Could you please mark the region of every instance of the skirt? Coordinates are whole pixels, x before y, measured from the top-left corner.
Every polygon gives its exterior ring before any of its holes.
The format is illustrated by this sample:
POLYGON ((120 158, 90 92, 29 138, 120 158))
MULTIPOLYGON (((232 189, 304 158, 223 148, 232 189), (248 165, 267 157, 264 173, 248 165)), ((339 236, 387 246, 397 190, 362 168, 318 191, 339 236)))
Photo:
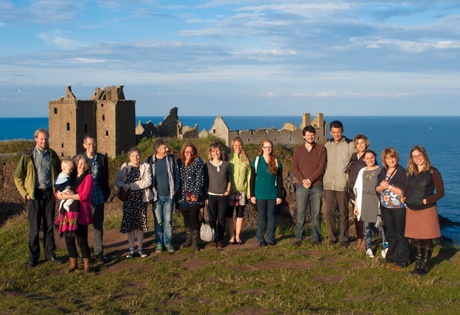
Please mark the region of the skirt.
POLYGON ((408 206, 406 209, 406 216, 405 237, 415 239, 432 239, 439 238, 441 235, 437 208, 438 207, 434 206, 429 208, 421 210, 411 210, 408 206))

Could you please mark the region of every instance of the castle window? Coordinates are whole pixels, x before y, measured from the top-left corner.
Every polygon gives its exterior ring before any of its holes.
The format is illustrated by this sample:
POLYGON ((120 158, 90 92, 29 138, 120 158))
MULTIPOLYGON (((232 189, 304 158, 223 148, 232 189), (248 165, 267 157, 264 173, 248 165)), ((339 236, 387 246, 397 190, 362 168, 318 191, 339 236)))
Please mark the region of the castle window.
POLYGON ((101 107, 104 107, 104 105, 105 104, 101 103, 101 107))
POLYGON ((216 130, 214 128, 212 132, 214 134, 216 134, 216 130))
POLYGON ((57 108, 55 106, 54 110, 54 114, 57 114, 57 108))
POLYGON ((64 148, 64 143, 61 143, 61 148, 64 148))
POLYGON ((67 123, 67 131, 70 131, 70 123, 67 123))
POLYGON ((106 136, 109 136, 109 132, 107 130, 106 132, 106 136))
POLYGON ((105 115, 102 115, 102 121, 105 121, 105 115))

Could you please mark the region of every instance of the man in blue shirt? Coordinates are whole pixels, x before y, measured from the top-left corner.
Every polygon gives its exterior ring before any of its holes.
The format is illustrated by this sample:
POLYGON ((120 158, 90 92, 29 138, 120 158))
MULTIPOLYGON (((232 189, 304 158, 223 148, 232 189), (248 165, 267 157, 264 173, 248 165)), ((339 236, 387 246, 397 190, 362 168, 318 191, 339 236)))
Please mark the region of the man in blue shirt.
POLYGON ((151 165, 152 181, 152 189, 154 196, 152 203, 153 212, 155 224, 156 240, 156 252, 161 253, 165 247, 169 253, 174 253, 174 248, 172 245, 172 217, 174 201, 174 197, 179 189, 180 180, 178 167, 173 155, 169 154, 168 142, 164 139, 160 138, 155 141, 155 154, 147 158, 146 162, 151 165))

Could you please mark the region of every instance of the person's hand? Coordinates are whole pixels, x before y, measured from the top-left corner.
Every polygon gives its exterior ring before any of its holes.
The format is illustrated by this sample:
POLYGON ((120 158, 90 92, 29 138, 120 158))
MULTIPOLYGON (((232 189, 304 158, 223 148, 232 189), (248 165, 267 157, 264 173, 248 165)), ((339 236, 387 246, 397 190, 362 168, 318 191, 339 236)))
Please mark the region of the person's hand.
POLYGON ((27 194, 25 197, 26 200, 31 200, 30 195, 27 194))
POLYGON ((357 216, 358 216, 359 213, 357 208, 355 206, 354 211, 354 215, 357 216))
POLYGON ((278 205, 282 203, 282 199, 280 198, 276 198, 276 205, 278 205))
POLYGON ((121 187, 126 191, 128 191, 130 188, 130 184, 125 184, 121 187))
POLYGON ((302 185, 307 189, 309 189, 311 187, 311 183, 308 179, 304 179, 303 181, 302 179, 302 185))
POLYGON ((250 198, 251 202, 251 203, 256 204, 256 197, 254 196, 250 198))
POLYGON ((209 204, 209 200, 207 198, 205 201, 206 206, 207 205, 209 204))

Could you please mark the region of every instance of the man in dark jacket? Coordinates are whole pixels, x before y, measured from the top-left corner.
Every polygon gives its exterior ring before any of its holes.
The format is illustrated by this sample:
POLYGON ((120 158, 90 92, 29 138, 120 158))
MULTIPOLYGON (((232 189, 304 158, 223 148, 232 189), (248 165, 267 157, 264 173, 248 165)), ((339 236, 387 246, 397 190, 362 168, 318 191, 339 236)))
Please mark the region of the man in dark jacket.
POLYGON ((103 241, 104 208, 104 204, 108 199, 110 195, 108 160, 106 156, 96 152, 97 146, 96 139, 91 136, 86 136, 83 142, 83 146, 86 150, 84 154, 88 163, 93 167, 91 168, 94 185, 92 196, 93 228, 94 226, 94 252, 96 259, 104 263, 108 262, 108 258, 104 256, 103 241))

